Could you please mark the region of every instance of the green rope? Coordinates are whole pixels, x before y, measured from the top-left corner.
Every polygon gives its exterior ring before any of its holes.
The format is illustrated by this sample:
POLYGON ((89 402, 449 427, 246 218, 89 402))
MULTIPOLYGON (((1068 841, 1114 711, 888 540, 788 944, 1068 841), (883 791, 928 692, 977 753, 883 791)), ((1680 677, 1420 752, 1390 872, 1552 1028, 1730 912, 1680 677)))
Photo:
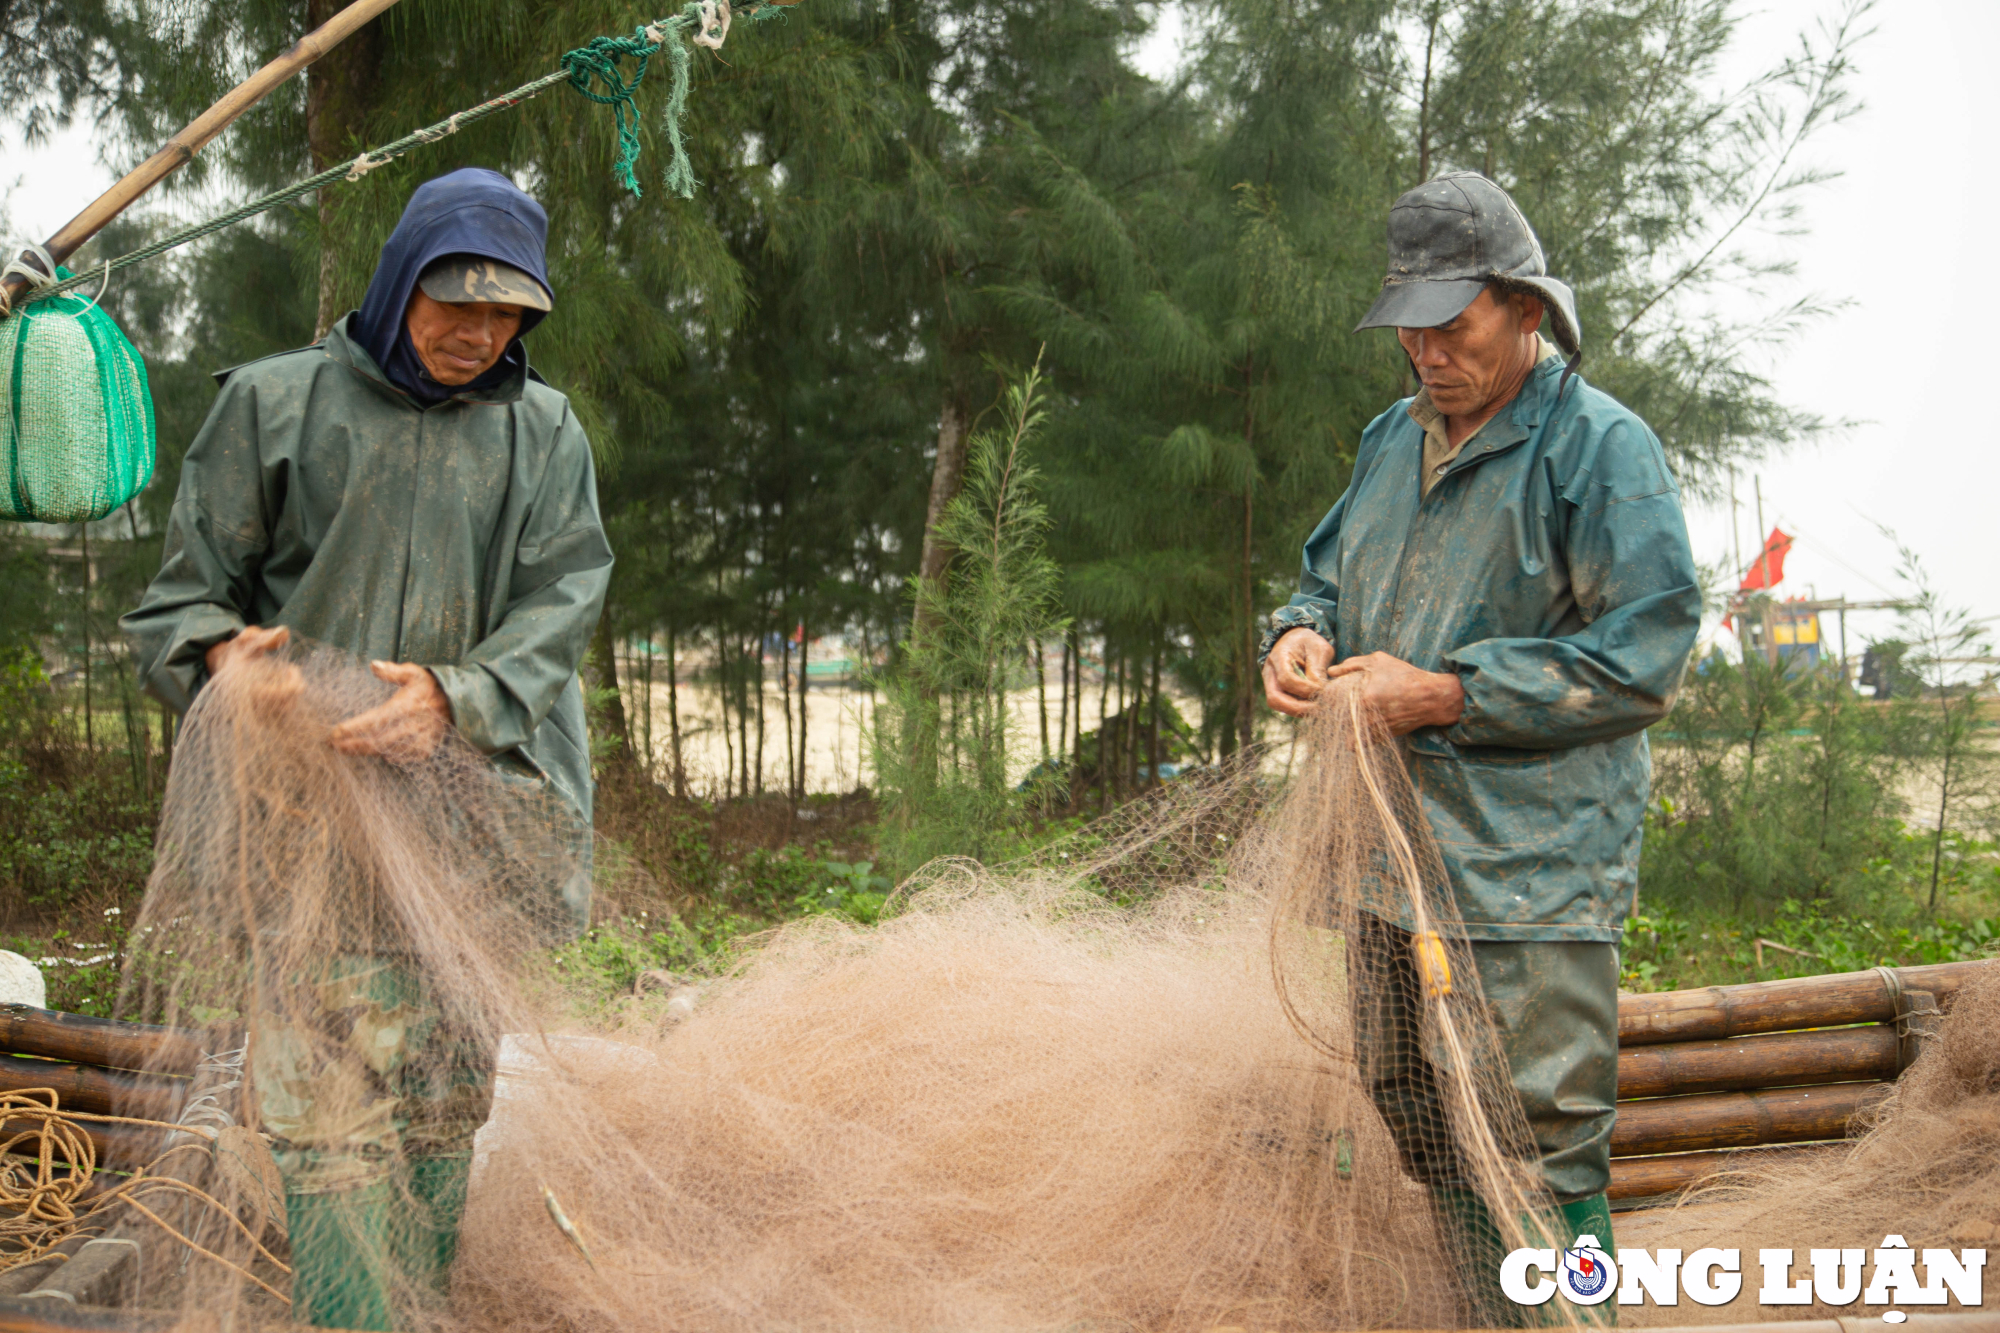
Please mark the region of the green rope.
MULTIPOLYGON (((700 0, 691 0, 680 14, 637 29, 632 37, 600 37, 562 57, 562 68, 478 105, 210 219, 178 229, 140 248, 91 267, 65 280, 24 293, 17 305, 54 298, 292 201, 342 180, 353 180, 421 146, 438 141, 479 120, 514 107, 564 82, 594 103, 612 106, 620 150, 614 167, 619 182, 636 197, 642 193, 634 171, 640 152, 636 95, 652 57, 665 48, 673 70, 664 117, 671 158, 663 174, 665 186, 680 198, 692 198, 696 183, 681 131, 688 93, 690 58, 681 37, 691 29, 700 30, 703 8, 700 0), (620 62, 630 56, 637 62, 631 79, 624 79, 620 62)), ((783 11, 769 0, 745 11, 742 17, 759 22, 783 11)))

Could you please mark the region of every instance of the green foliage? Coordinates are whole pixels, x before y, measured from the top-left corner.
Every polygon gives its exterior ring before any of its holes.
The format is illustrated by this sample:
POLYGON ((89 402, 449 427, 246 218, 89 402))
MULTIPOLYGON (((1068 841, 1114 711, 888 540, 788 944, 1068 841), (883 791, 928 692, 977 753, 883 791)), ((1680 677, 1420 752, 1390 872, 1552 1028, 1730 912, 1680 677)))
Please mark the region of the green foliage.
POLYGON ((1978 697, 1995 683, 1991 634, 1966 610, 1945 605, 1912 548, 1900 547, 1902 580, 1908 592, 1902 627, 1905 644, 1891 664, 1891 672, 1913 679, 1917 689, 1898 693, 1895 706, 1911 725, 1918 771, 1935 795, 1924 813, 1934 830, 1927 903, 1935 911, 1942 877, 1945 839, 1956 826, 2000 828, 2000 756, 1995 753, 1978 697), (1974 664, 1980 669, 1968 674, 1963 668, 1974 664))
POLYGON ((643 974, 659 969, 677 978, 701 976, 725 964, 737 954, 743 939, 767 927, 760 921, 723 910, 708 908, 685 917, 675 914, 656 920, 648 912, 599 924, 573 943, 550 951, 546 963, 560 986, 595 1010, 617 997, 637 994, 643 974))
POLYGON ((1848 903, 1868 885, 1867 870, 1899 840, 1904 812, 1897 794, 1913 743, 1906 717, 1859 700, 1833 670, 1794 671, 1753 656, 1736 665, 1717 655, 1690 671, 1672 715, 1655 730, 1654 799, 1642 847, 1641 890, 1647 900, 1726 905, 1734 912, 1765 916, 1784 900, 1848 903))
POLYGON ((1039 363, 1005 390, 1000 425, 971 439, 964 488, 949 504, 938 527, 939 538, 954 554, 943 580, 912 580, 916 626, 877 715, 873 754, 885 801, 883 855, 905 873, 937 855, 990 856, 1026 801, 1009 778, 1019 739, 1007 699, 1030 643, 1060 635, 1068 628, 1056 609, 1060 572, 1043 547, 1050 517, 1035 493, 1040 474, 1027 449, 1045 419, 1039 363))
POLYGON ((1762 921, 1696 906, 1684 909, 1666 902, 1628 918, 1621 947, 1621 987, 1634 991, 1657 991, 1870 969, 1877 966, 1910 966, 1990 958, 2000 955, 2000 914, 1931 918, 1910 913, 1915 899, 1907 895, 1884 900, 1889 914, 1840 912, 1790 899, 1781 902, 1770 918, 1762 921))

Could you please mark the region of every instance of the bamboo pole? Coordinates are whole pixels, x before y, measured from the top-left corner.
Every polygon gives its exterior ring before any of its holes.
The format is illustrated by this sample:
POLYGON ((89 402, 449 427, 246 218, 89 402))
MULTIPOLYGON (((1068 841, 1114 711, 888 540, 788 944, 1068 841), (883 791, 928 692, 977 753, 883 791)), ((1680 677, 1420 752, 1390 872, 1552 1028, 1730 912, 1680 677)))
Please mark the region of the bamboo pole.
MULTIPOLYGON (((1879 972, 1868 971, 1620 997, 1619 1038, 1621 1047, 1724 1038, 1760 1033, 1891 1021, 1898 1016, 1888 986, 1879 972)), ((1930 991, 1941 1009, 1948 1009, 1958 990, 1978 976, 1993 975, 1999 959, 1895 969, 1904 991, 1930 991)))
POLYGON ((1677 1193, 1698 1182, 1727 1173, 1765 1170, 1844 1150, 1846 1143, 1812 1143, 1778 1145, 1613 1159, 1607 1196, 1613 1200, 1650 1198, 1677 1193))
POLYGON ((0 1093, 51 1088, 57 1095, 61 1109, 173 1121, 178 1116, 185 1098, 188 1080, 122 1073, 99 1067, 0 1055, 0 1093))
POLYGON ((1617 1094, 1620 1099, 1669 1097, 1734 1090, 1895 1079, 1899 1072, 1901 1040, 1894 1024, 1812 1030, 1716 1040, 1629 1047, 1619 1052, 1617 1094))
MULTIPOLYGON (((231 123, 289 79, 325 55, 353 33, 395 4, 398 0, 356 0, 319 28, 309 33, 223 97, 55 233, 44 245, 54 260, 60 265, 101 229, 173 171, 181 167, 231 123)), ((27 280, 17 275, 5 279, 5 295, 9 305, 27 288, 27 280)), ((23 254, 22 261, 33 265, 34 261, 23 254)))
POLYGON ((1610 1149, 1613 1158, 1844 1138, 1851 1117, 1884 1097, 1894 1084, 1856 1082, 1815 1087, 1731 1092, 1621 1103, 1618 1107, 1610 1149))
POLYGON ((0 1006, 0 1052, 41 1057, 103 1068, 157 1071, 192 1071, 205 1046, 213 1049, 224 1042, 205 1033, 89 1017, 15 1004, 0 1006))

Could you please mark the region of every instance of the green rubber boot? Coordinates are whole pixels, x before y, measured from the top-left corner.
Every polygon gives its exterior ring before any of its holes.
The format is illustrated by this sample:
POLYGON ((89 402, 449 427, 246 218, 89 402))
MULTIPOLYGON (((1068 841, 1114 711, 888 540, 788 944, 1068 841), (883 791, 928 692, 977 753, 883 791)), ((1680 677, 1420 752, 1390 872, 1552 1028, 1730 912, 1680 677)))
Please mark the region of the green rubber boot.
POLYGON ((449 1297, 451 1268, 455 1260, 472 1161, 470 1152, 410 1157, 401 1176, 411 1204, 406 1217, 400 1221, 394 1240, 398 1263, 414 1291, 433 1294, 440 1306, 449 1297))
MULTIPOLYGON (((1617 1324, 1615 1297, 1595 1307, 1574 1307, 1558 1296, 1539 1306, 1517 1305, 1499 1287, 1499 1269, 1508 1251, 1499 1227, 1484 1201, 1469 1190, 1435 1189, 1432 1195, 1447 1251, 1456 1255, 1463 1291, 1475 1326, 1493 1328, 1545 1328, 1577 1323, 1606 1326, 1617 1324)), ((1558 1207, 1554 1212, 1523 1217, 1522 1226, 1530 1245, 1561 1250, 1573 1246, 1577 1237, 1591 1234, 1613 1259, 1617 1258, 1607 1197, 1603 1194, 1558 1207)))
MULTIPOLYGON (((1572 1246, 1577 1238, 1584 1235, 1595 1236, 1600 1248, 1614 1260, 1618 1258, 1607 1194, 1600 1193, 1559 1207, 1560 1233, 1551 1243, 1561 1248, 1572 1246)), ((1588 1322, 1604 1326, 1615 1326, 1617 1322, 1616 1296, 1595 1306, 1578 1308, 1577 1314, 1588 1322)))
POLYGON ((1432 1199, 1445 1253, 1455 1256, 1455 1267, 1472 1326, 1491 1328, 1530 1328, 1548 1325, 1545 1306, 1521 1306, 1508 1299, 1500 1288, 1499 1271, 1508 1251, 1497 1222, 1483 1199, 1468 1189, 1433 1188, 1432 1199))
POLYGON ((293 1265, 293 1320, 309 1326, 389 1333, 395 1326, 392 1313, 389 1238, 396 1194, 389 1180, 378 1180, 350 1189, 311 1193, 287 1192, 286 1201, 293 1265))

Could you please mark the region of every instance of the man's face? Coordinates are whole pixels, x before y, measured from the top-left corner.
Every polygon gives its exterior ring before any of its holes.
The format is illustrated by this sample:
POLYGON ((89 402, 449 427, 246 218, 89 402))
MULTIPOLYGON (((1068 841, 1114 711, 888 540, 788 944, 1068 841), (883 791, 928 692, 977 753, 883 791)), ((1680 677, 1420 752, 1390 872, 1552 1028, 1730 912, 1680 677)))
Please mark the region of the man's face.
POLYGON ((1525 364, 1532 364, 1535 348, 1530 338, 1541 322, 1544 307, 1538 297, 1499 297, 1490 286, 1453 320, 1433 328, 1398 328, 1398 337, 1438 410, 1448 416, 1476 415, 1502 395, 1517 389, 1525 364))
POLYGON ((413 294, 406 316, 406 326, 413 348, 431 379, 444 386, 458 386, 470 383, 494 365, 519 331, 523 307, 511 304, 438 302, 419 289, 413 294))

